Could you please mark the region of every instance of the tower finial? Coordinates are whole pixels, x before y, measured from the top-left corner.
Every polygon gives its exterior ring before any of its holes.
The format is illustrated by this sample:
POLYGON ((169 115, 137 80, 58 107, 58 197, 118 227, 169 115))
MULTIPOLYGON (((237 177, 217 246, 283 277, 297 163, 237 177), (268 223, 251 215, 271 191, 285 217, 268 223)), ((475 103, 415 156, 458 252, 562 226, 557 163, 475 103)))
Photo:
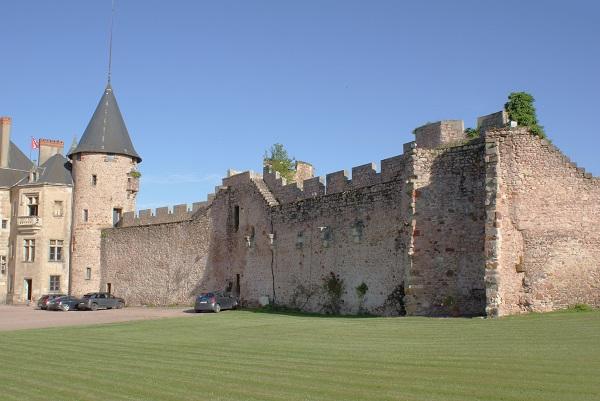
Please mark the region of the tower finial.
POLYGON ((109 50, 108 71, 108 85, 110 85, 111 81, 111 76, 112 54, 112 50, 113 28, 114 23, 115 5, 115 0, 112 0, 112 4, 111 17, 110 23, 109 44, 109 50))

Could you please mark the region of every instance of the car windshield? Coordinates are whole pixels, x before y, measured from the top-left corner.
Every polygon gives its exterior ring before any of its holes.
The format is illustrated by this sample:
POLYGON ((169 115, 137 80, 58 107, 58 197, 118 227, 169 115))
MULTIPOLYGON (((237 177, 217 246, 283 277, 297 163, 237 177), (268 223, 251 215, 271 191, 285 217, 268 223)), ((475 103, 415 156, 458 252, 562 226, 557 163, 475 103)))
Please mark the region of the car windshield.
POLYGON ((89 298, 93 296, 95 294, 93 293, 90 293, 86 294, 82 297, 85 298, 89 298))
POLYGON ((213 293, 204 293, 206 294, 201 294, 199 297, 199 299, 204 300, 209 299, 215 296, 214 295, 213 293))

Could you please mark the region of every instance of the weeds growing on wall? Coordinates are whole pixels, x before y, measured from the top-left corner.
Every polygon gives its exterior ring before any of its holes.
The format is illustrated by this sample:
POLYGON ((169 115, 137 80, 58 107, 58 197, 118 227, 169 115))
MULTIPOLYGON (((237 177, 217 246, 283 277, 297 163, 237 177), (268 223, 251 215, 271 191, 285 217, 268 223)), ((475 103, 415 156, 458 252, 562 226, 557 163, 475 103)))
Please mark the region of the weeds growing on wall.
POLYGON ((464 131, 464 132, 468 138, 477 138, 480 136, 480 132, 478 129, 472 128, 466 128, 464 131))
POLYGON ((404 286, 404 281, 402 283, 395 287, 393 291, 388 296, 386 300, 386 304, 394 310, 398 315, 402 316, 406 315, 405 303, 404 299, 405 295, 404 286))
POLYGON ((368 287, 366 283, 362 282, 360 285, 355 288, 357 295, 359 299, 359 306, 358 313, 361 314, 365 313, 364 306, 364 302, 366 294, 368 290, 368 287))
POLYGON ((129 175, 134 178, 140 178, 141 176, 141 172, 133 170, 133 171, 130 172, 129 175))
POLYGON ((340 278, 339 275, 329 272, 331 273, 323 278, 323 287, 326 297, 326 301, 323 307, 325 313, 332 314, 339 314, 341 311, 341 306, 343 302, 342 298, 345 288, 344 280, 340 278))
POLYGON ((505 105, 505 109, 509 116, 510 120, 515 121, 520 125, 526 126, 530 129, 531 133, 545 139, 546 136, 542 126, 538 123, 535 106, 533 104, 535 100, 532 95, 525 92, 512 92, 508 97, 508 101, 505 105))

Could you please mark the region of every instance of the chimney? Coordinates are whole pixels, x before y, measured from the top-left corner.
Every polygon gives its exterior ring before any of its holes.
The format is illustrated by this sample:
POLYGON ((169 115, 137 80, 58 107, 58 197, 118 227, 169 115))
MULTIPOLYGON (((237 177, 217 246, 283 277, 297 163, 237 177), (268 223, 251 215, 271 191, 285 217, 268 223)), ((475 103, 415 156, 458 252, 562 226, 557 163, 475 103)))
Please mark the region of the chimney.
POLYGON ((11 119, 10 117, 0 117, 0 168, 8 168, 8 163, 10 143, 11 119))
POLYGON ((39 139, 39 165, 41 165, 47 161, 51 157, 57 154, 63 154, 64 142, 59 140, 43 139, 39 139))

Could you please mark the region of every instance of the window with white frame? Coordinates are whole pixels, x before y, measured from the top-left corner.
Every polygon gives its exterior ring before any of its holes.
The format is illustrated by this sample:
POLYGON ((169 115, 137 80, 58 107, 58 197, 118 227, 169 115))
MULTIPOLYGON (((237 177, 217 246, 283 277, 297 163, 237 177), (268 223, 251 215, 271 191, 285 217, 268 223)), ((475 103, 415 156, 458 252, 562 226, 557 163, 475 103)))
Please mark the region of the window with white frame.
POLYGON ((24 239, 23 242, 24 242, 23 255, 23 261, 26 262, 33 262, 35 259, 35 240, 33 239, 24 239))
POLYGON ((27 215, 30 216, 38 216, 38 212, 39 198, 37 194, 29 194, 31 195, 26 195, 27 211, 27 215))
POLYGON ((60 276, 56 275, 51 275, 49 281, 49 291, 54 292, 60 291, 60 276))
POLYGON ((49 260, 52 261, 62 261, 63 253, 63 240, 50 240, 49 255, 49 260))

